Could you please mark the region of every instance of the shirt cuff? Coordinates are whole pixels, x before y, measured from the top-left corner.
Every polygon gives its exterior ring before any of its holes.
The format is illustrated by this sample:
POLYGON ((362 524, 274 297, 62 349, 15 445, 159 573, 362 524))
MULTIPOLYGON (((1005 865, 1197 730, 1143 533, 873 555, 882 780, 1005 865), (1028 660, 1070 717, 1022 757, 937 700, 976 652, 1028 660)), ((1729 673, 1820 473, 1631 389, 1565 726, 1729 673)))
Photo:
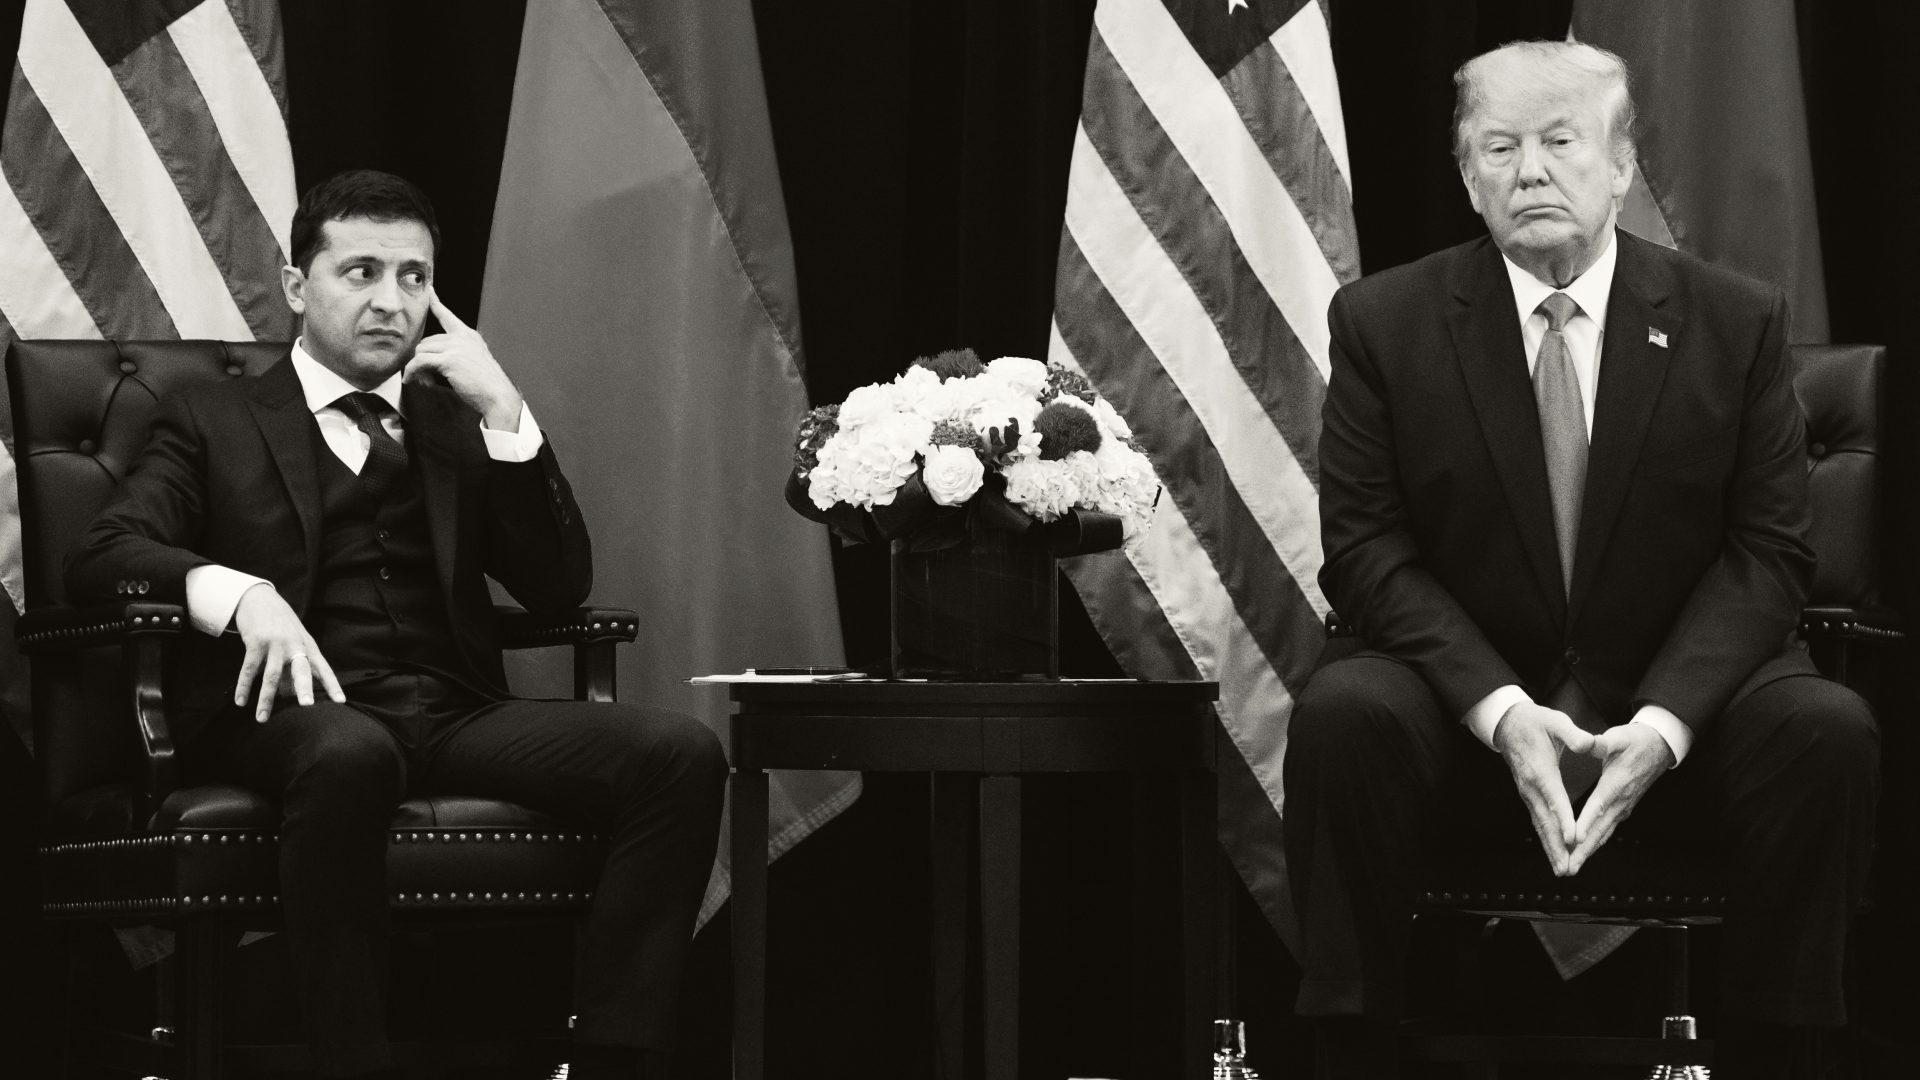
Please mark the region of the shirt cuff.
POLYGON ((528 406, 523 401, 517 430, 513 432, 496 431, 481 423, 481 433, 490 459, 503 462, 523 462, 531 460, 536 456, 543 440, 543 435, 528 406))
POLYGON ((195 629, 212 636, 219 636, 228 629, 242 594, 257 584, 272 584, 264 579, 215 564, 207 564, 190 569, 184 578, 189 619, 195 629))
POLYGON ((1673 767, 1677 767, 1689 751, 1693 736, 1692 730, 1667 708, 1653 704, 1646 704, 1640 707, 1630 722, 1644 724, 1653 728, 1667 743, 1675 759, 1673 767))
POLYGON ((1530 703, 1532 699, 1520 685, 1508 684, 1497 688, 1469 709, 1462 721, 1472 734, 1491 749, 1495 748, 1493 738, 1500 720, 1514 704, 1530 703))

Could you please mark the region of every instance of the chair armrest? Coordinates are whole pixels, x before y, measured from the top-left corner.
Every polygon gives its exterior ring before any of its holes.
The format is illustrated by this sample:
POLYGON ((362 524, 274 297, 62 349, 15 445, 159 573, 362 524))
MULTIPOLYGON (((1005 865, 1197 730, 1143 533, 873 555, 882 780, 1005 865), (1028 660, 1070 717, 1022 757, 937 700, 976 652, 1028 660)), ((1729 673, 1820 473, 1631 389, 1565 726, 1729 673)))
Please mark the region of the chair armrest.
POLYGON ((584 607, 558 615, 538 615, 513 606, 503 605, 495 607, 503 646, 510 649, 585 644, 601 641, 632 642, 637 638, 639 618, 635 611, 622 608, 584 607))
POLYGON ((162 684, 168 644, 187 627, 186 611, 178 604, 139 602, 121 602, 82 608, 59 607, 28 610, 17 619, 15 635, 22 654, 44 656, 117 644, 121 647, 125 690, 130 690, 132 711, 143 745, 146 762, 139 820, 156 808, 178 785, 174 745, 166 715, 162 684))
POLYGON ((19 650, 30 655, 37 651, 57 651, 123 643, 132 635, 176 634, 187 628, 186 611, 178 604, 141 602, 118 602, 82 608, 60 607, 34 609, 23 613, 16 623, 15 634, 19 650))
POLYGON ((1859 640, 1880 643, 1891 643, 1905 640, 1904 619, 1897 611, 1848 607, 1807 607, 1801 614, 1799 633, 1804 640, 1859 640))
POLYGON ((570 645, 574 648, 574 697, 579 700, 614 701, 616 696, 615 644, 633 642, 638 635, 639 617, 635 611, 622 608, 584 607, 559 615, 542 615, 505 605, 496 607, 502 644, 509 649, 570 645))

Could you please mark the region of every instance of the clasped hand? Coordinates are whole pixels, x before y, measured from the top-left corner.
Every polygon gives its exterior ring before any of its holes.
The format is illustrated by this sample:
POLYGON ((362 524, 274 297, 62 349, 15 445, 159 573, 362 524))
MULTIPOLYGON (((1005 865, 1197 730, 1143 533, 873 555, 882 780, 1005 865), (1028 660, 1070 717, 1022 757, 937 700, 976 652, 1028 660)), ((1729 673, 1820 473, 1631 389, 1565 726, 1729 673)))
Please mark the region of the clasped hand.
POLYGON ((430 373, 446 383, 465 403, 480 413, 487 428, 507 432, 518 431, 522 407, 521 395, 495 359, 481 335, 449 310, 430 288, 428 295, 430 309, 441 325, 444 332, 421 339, 407 365, 405 379, 416 380, 430 373))
POLYGON ((1495 729, 1494 744, 1505 760, 1528 811, 1539 842, 1556 876, 1574 876, 1625 820, 1654 781, 1674 763, 1672 752, 1659 732, 1644 724, 1620 724, 1596 736, 1583 730, 1565 713, 1525 701, 1510 708, 1495 729), (1576 821, 1560 770, 1562 754, 1582 754, 1600 761, 1602 773, 1576 821))
POLYGON ((245 590, 234 613, 234 625, 246 648, 234 694, 235 705, 244 706, 258 676, 259 686, 254 719, 263 723, 268 720, 280 699, 290 697, 302 705, 313 705, 316 678, 332 701, 343 704, 346 699, 335 675, 296 613, 270 584, 260 583, 245 590))

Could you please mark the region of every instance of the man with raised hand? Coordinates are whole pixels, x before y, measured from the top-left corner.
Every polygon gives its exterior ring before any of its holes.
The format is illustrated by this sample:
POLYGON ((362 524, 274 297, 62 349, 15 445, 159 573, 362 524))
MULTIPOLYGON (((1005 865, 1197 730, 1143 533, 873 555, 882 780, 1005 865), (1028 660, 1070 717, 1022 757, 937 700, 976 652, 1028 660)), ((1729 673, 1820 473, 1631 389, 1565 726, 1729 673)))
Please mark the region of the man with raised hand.
POLYGON ((663 1076, 681 970, 716 845, 726 763, 716 737, 695 719, 639 705, 518 700, 507 692, 487 576, 532 612, 564 612, 585 601, 592 573, 588 533, 550 444, 482 337, 439 302, 432 283, 440 236, 430 202, 403 178, 357 170, 309 189, 296 212, 283 290, 301 325, 288 357, 261 375, 183 391, 160 403, 149 444, 68 562, 67 583, 76 601, 104 601, 129 589, 186 606, 197 633, 186 636, 173 701, 183 763, 191 774, 240 782, 280 801, 281 898, 316 1071, 325 1076, 389 1075, 394 1068, 384 1029, 387 826, 406 795, 460 793, 504 798, 590 822, 609 842, 579 955, 573 1078, 663 1076), (429 313, 444 332, 423 338, 429 313))
POLYGON ((1456 75, 1455 142, 1461 178, 1490 235, 1345 286, 1331 303, 1332 367, 1320 447, 1324 591, 1358 636, 1330 650, 1296 703, 1285 765, 1287 853, 1304 945, 1299 1011, 1319 1023, 1323 1075, 1391 1077, 1412 903, 1430 853, 1530 824, 1553 875, 1579 876, 1632 812, 1636 827, 1702 832, 1727 854, 1731 877, 1723 950, 1723 1076, 1813 1076, 1814 1032, 1843 1022, 1842 957, 1847 921, 1864 888, 1877 786, 1878 729, 1864 701, 1818 676, 1794 633, 1812 573, 1803 424, 1791 390, 1785 303, 1778 291, 1616 230, 1614 215, 1633 173, 1632 108, 1624 65, 1608 52, 1572 42, 1520 42, 1470 60, 1456 75))

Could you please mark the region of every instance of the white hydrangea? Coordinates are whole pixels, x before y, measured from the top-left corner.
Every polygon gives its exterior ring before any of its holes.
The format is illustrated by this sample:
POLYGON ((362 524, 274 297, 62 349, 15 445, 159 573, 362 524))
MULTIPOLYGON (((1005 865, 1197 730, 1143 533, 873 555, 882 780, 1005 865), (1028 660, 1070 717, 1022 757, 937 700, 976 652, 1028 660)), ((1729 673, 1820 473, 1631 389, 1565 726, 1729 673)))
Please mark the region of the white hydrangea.
POLYGON ((1000 382, 1014 394, 1037 398, 1046 386, 1049 371, 1045 364, 1030 358, 1008 356, 995 359, 987 364, 985 377, 1000 382))

